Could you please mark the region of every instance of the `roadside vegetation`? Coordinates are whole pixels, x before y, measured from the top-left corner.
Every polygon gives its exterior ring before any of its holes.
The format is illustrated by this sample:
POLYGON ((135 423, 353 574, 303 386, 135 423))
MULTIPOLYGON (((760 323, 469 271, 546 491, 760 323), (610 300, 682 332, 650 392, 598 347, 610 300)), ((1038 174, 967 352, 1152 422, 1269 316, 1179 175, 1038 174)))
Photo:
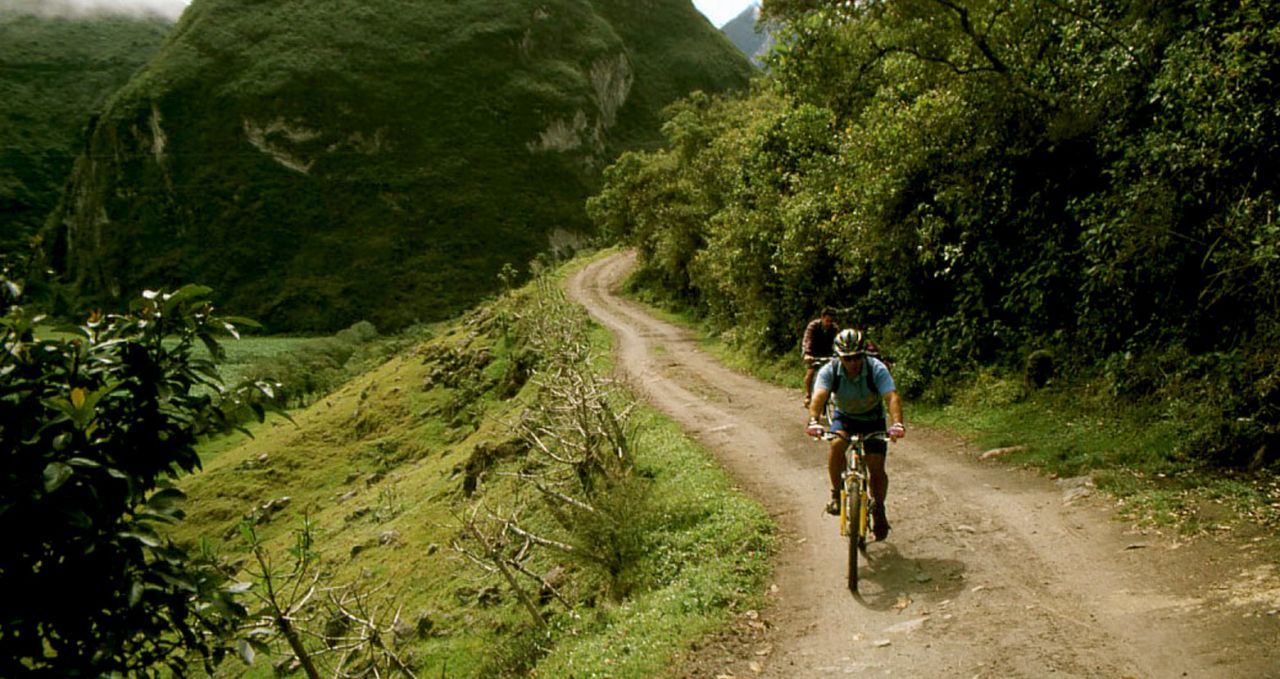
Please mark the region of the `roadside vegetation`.
MULTIPOLYGON (((309 548, 324 574, 322 587, 358 587, 378 592, 399 657, 420 676, 520 676, 531 671, 552 676, 595 672, 620 677, 658 676, 689 643, 755 602, 766 572, 773 534, 764 511, 738 494, 715 465, 675 428, 599 374, 607 373, 607 334, 588 326, 582 311, 566 304, 554 286, 543 281, 479 308, 402 351, 284 420, 255 429, 255 437, 212 458, 204 472, 188 479, 189 518, 175 535, 193 543, 205 535, 220 554, 237 559, 246 557, 241 525, 248 521, 273 564, 290 564, 305 519, 309 548)), ((338 657, 326 646, 324 629, 334 612, 316 604, 297 613, 321 662, 332 668, 338 657)), ((268 676, 270 665, 295 659, 278 640, 257 674, 268 676)))
POLYGON ((1122 495, 1137 515, 1196 529, 1238 516, 1274 527, 1280 495, 1272 479, 1280 458, 1280 313, 1274 212, 1280 123, 1268 86, 1277 71, 1279 3, 954 3, 929 0, 831 5, 773 0, 763 10, 779 27, 768 77, 758 80, 749 97, 693 96, 668 108, 665 150, 624 154, 606 173, 606 185, 587 207, 601 230, 641 253, 634 294, 685 315, 767 379, 798 380, 793 358, 805 323, 826 305, 837 308, 844 323, 864 323, 897 360, 895 376, 917 419, 945 424, 993 447, 1020 447, 1008 458, 1062 475, 1092 475, 1099 485, 1122 495))
POLYGON ((8 540, 0 562, 0 579, 8 596, 0 626, 0 675, 96 676, 113 674, 147 676, 163 667, 179 674, 225 657, 242 611, 226 571, 198 545, 186 549, 161 537, 166 528, 182 519, 182 493, 172 481, 200 467, 196 442, 254 418, 261 423, 271 405, 271 384, 259 383, 223 388, 213 366, 220 354, 217 336, 251 323, 220 315, 211 307, 208 289, 191 285, 171 292, 148 291, 123 315, 92 314, 74 334, 44 339, 33 332, 44 319, 23 302, 23 281, 6 262, 0 278, 0 446, 4 451, 0 480, 0 526, 8 540), (197 345, 207 349, 207 359, 196 356, 197 345))

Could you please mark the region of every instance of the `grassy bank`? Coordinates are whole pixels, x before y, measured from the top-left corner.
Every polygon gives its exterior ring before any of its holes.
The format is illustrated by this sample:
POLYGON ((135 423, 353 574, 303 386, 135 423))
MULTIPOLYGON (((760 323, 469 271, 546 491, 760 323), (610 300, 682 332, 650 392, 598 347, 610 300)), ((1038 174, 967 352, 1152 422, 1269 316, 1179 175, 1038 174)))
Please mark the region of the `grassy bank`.
MULTIPOLYGON (((717 464, 672 424, 622 391, 612 397, 619 411, 633 406, 626 428, 632 463, 626 482, 612 485, 617 498, 591 496, 596 505, 615 509, 602 531, 629 557, 623 573, 610 573, 591 558, 571 558, 526 543, 517 563, 543 580, 521 577, 521 587, 535 598, 540 624, 500 574, 475 562, 476 544, 465 536, 467 521, 493 517, 516 519, 531 533, 579 546, 592 544, 591 528, 564 524, 562 512, 539 500, 529 475, 546 465, 518 440, 519 423, 548 399, 523 326, 540 296, 555 293, 534 285, 479 308, 455 323, 437 326, 429 339, 417 342, 284 420, 257 427, 253 438, 210 442, 204 471, 185 480, 189 516, 174 536, 191 545, 202 541, 243 568, 237 579, 255 584, 249 593, 265 591, 241 531, 247 522, 262 540, 278 585, 288 579, 303 533, 312 540, 306 548, 323 588, 368 592, 366 600, 398 655, 411 663, 417 676, 482 677, 506 676, 651 677, 670 672, 677 656, 740 610, 757 606, 773 545, 773 530, 763 509, 735 491, 717 464)), ((311 603, 296 616, 323 663, 336 663, 336 655, 325 651, 326 609, 311 603)), ((603 374, 609 370, 607 333, 586 324, 593 365, 603 374)), ((278 638, 270 657, 258 656, 248 676, 272 676, 274 665, 289 661, 278 638)), ((244 666, 232 660, 222 671, 239 675, 244 666)))

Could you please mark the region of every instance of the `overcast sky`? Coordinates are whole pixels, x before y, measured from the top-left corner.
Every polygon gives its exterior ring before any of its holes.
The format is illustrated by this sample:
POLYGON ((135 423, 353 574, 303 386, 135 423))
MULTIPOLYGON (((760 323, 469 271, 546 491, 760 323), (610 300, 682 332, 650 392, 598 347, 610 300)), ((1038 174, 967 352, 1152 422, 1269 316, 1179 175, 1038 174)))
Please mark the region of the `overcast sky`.
POLYGON ((113 12, 158 14, 176 20, 190 0, 0 0, 0 9, 18 8, 41 15, 68 15, 79 16, 108 11, 113 12))
MULTIPOLYGON (((35 7, 38 12, 46 14, 63 14, 67 13, 80 14, 104 10, 143 12, 158 14, 176 19, 190 0, 0 0, 0 8, 11 8, 18 5, 27 8, 35 7)), ((717 27, 721 27, 756 1, 754 0, 694 0, 694 5, 717 27)))
POLYGON ((712 24, 718 28, 734 18, 750 5, 755 4, 755 0, 694 0, 694 4, 697 9, 710 19, 712 24))

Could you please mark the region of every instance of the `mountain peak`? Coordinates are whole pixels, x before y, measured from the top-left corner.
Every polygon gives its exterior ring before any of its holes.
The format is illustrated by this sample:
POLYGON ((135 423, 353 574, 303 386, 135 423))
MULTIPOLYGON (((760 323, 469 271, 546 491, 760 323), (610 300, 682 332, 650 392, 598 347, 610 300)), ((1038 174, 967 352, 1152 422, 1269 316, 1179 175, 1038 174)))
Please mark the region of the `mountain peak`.
POLYGON ((760 8, 759 3, 753 3, 721 28, 722 33, 758 67, 763 65, 763 57, 772 46, 773 42, 770 26, 759 24, 760 8))

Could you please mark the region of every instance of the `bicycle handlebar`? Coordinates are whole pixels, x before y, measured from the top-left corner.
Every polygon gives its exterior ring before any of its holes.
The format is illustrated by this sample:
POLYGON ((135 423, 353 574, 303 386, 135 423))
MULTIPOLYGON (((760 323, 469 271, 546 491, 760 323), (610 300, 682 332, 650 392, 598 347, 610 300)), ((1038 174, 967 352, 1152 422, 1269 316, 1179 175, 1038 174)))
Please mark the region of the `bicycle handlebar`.
MULTIPOLYGON (((838 436, 820 423, 811 420, 805 429, 806 434, 815 440, 820 440, 829 441, 838 436)), ((899 439, 892 436, 887 432, 873 432, 865 434, 857 434, 853 435, 865 440, 876 438, 882 438, 894 443, 899 439)))

